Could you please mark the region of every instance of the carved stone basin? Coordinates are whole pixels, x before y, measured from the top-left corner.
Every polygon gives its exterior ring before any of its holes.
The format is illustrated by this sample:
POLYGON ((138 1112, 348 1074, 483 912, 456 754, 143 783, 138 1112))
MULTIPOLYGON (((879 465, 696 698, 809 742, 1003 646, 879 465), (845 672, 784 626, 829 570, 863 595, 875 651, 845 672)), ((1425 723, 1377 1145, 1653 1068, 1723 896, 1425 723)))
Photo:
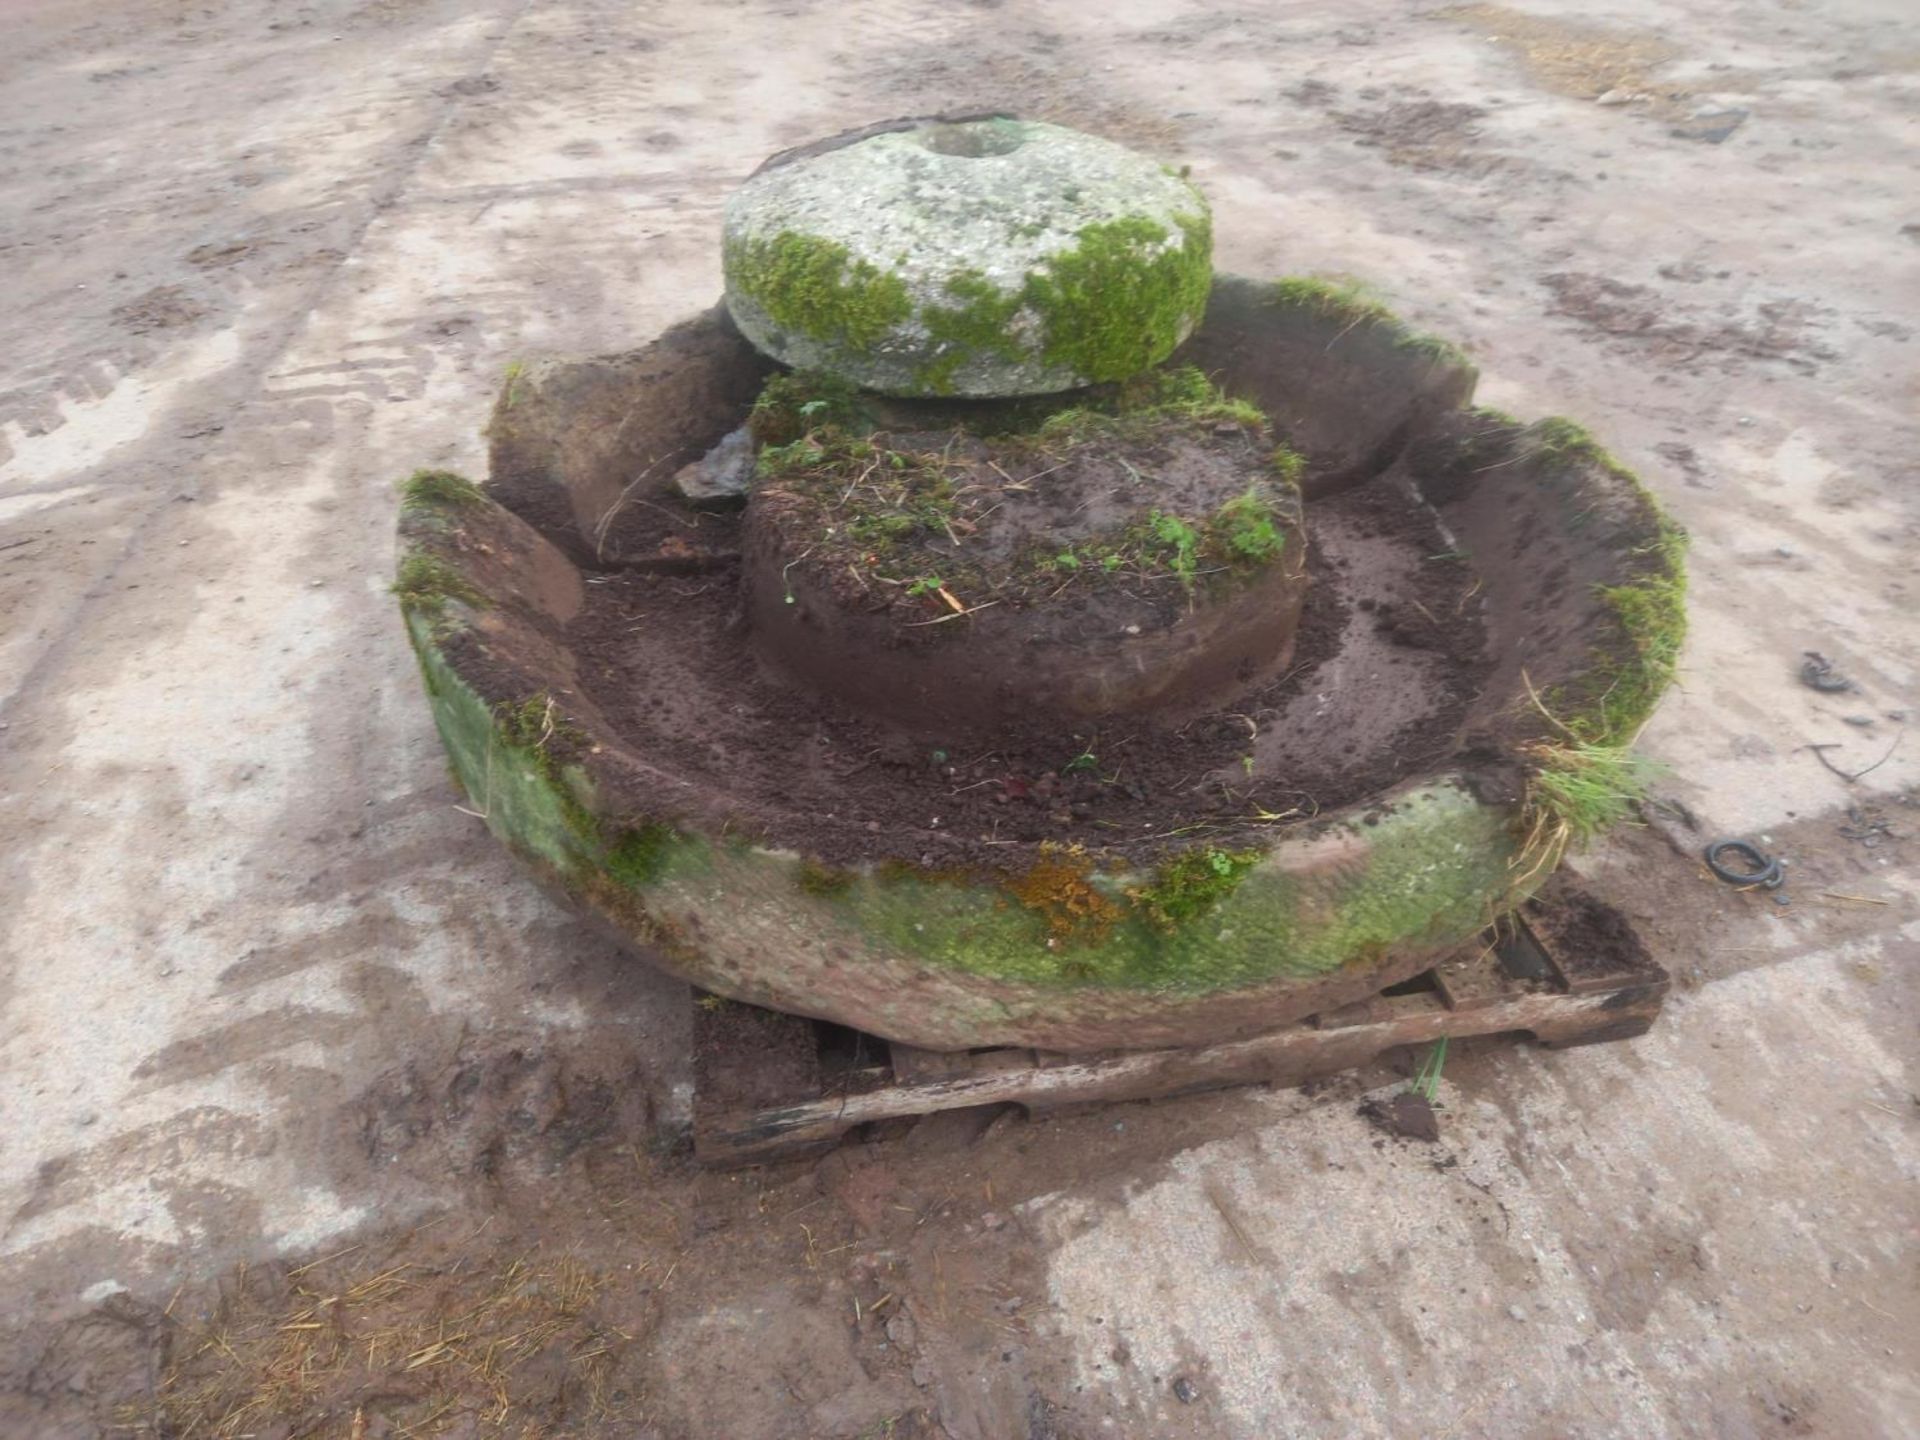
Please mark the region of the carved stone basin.
MULTIPOLYGON (((398 590, 438 726, 469 805, 538 874, 656 963, 714 992, 936 1049, 1015 1044, 1070 1051, 1218 1042, 1375 994, 1471 939, 1550 871, 1568 839, 1607 817, 1581 808, 1565 778, 1616 762, 1669 681, 1681 632, 1681 540, 1636 480, 1569 421, 1520 422, 1470 406, 1476 373, 1458 352, 1336 286, 1217 277, 1204 322, 1174 357, 1261 410, 1303 463, 1306 596, 1295 649, 1270 648, 1227 680, 1103 712, 1099 700, 1048 708, 1044 648, 967 651, 972 597, 926 594, 931 639, 854 635, 833 668, 784 662, 804 636, 806 593, 753 602, 752 516, 688 508, 670 478, 743 424, 773 369, 716 308, 626 355, 537 361, 511 376, 491 417, 491 474, 480 487, 434 472, 408 483, 398 590), (868 653, 877 676, 927 673, 930 693, 979 699, 890 711, 881 687, 832 683, 868 653)), ((1170 632, 1194 604, 1191 588, 1164 601, 1170 632)), ((1010 478, 1012 500, 1045 483, 1010 478)))

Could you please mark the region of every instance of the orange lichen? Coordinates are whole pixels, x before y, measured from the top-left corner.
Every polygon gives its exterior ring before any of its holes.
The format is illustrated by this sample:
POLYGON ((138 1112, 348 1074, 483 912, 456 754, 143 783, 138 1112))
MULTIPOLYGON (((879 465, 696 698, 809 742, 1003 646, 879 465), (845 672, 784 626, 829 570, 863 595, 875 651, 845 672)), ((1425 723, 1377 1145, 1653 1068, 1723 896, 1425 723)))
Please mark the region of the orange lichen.
POLYGON ((1050 940, 1057 942, 1079 941, 1086 942, 1102 940, 1123 911, 1120 905, 1091 885, 1092 864, 1082 846, 1041 845, 1038 858, 1028 870, 1011 881, 1007 888, 1022 905, 1046 919, 1050 940))

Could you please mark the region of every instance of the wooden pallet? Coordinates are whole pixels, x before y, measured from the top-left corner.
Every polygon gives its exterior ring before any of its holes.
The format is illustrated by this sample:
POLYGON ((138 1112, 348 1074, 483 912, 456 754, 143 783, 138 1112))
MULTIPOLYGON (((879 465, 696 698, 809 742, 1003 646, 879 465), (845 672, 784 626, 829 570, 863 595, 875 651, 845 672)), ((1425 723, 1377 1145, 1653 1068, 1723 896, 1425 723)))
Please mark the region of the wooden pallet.
POLYGON ((1649 1030, 1670 986, 1666 971, 1642 955, 1597 954, 1567 940, 1569 911, 1536 905, 1484 938, 1485 943, 1367 1001, 1255 1037, 1212 1046, 1068 1056, 1020 1048, 937 1054, 774 1012, 756 1010, 744 1028, 736 1004, 723 1022, 718 1008, 696 1006, 695 1156, 701 1164, 726 1170, 830 1150, 853 1128, 872 1122, 958 1108, 1010 1103, 1034 1112, 1105 1102, 1161 1098, 1244 1084, 1293 1086, 1369 1063, 1387 1049, 1454 1037, 1523 1033, 1546 1047, 1559 1048, 1630 1038, 1649 1030), (754 1066, 779 1074, 774 1094, 750 1094, 754 1066))

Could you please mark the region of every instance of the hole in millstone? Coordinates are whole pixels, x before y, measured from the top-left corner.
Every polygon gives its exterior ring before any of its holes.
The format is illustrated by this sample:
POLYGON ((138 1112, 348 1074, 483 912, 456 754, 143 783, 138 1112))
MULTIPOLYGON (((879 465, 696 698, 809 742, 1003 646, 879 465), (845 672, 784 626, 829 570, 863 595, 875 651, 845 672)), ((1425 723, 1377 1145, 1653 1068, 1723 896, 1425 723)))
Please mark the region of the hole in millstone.
POLYGON ((963 158, 980 158, 1009 154, 1024 146, 1026 138, 1017 125, 1002 119, 976 122, 931 124, 917 132, 917 138, 924 148, 934 153, 963 158))

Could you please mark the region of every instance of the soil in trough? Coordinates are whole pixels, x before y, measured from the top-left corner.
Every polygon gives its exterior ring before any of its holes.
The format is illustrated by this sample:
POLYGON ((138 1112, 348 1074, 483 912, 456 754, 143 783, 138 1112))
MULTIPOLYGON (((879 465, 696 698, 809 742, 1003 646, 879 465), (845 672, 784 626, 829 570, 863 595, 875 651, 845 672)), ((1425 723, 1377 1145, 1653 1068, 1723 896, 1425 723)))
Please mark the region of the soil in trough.
POLYGON ((747 509, 744 586, 749 629, 759 653, 805 685, 903 725, 935 748, 972 748, 1002 735, 1008 715, 1048 716, 1070 725, 1109 714, 1178 712, 1186 718, 1282 672, 1290 660, 1305 581, 1305 542, 1289 469, 1299 464, 1249 408, 1240 415, 1146 412, 1109 418, 1076 411, 1037 433, 982 439, 964 430, 854 435, 832 428, 762 455, 762 478, 747 509))
MULTIPOLYGON (((1465 721, 1488 671, 1477 583, 1428 509, 1388 478, 1314 505, 1308 516, 1310 582, 1294 658, 1286 672, 1202 713, 1160 721, 1130 715, 1070 724, 1015 712, 987 740, 912 736, 786 678, 757 661, 748 646, 737 562, 724 558, 698 574, 662 574, 632 567, 590 576, 585 607, 568 633, 583 691, 603 713, 619 717, 635 750, 723 800, 732 829, 838 863, 894 858, 936 867, 1006 864, 1009 848, 1046 841, 1125 851, 1144 861, 1173 845, 1254 843, 1280 817, 1295 822, 1384 791, 1459 752, 1465 721)), ((629 513, 624 554, 680 549, 727 557, 740 551, 739 516, 672 512, 664 506, 629 513)))

